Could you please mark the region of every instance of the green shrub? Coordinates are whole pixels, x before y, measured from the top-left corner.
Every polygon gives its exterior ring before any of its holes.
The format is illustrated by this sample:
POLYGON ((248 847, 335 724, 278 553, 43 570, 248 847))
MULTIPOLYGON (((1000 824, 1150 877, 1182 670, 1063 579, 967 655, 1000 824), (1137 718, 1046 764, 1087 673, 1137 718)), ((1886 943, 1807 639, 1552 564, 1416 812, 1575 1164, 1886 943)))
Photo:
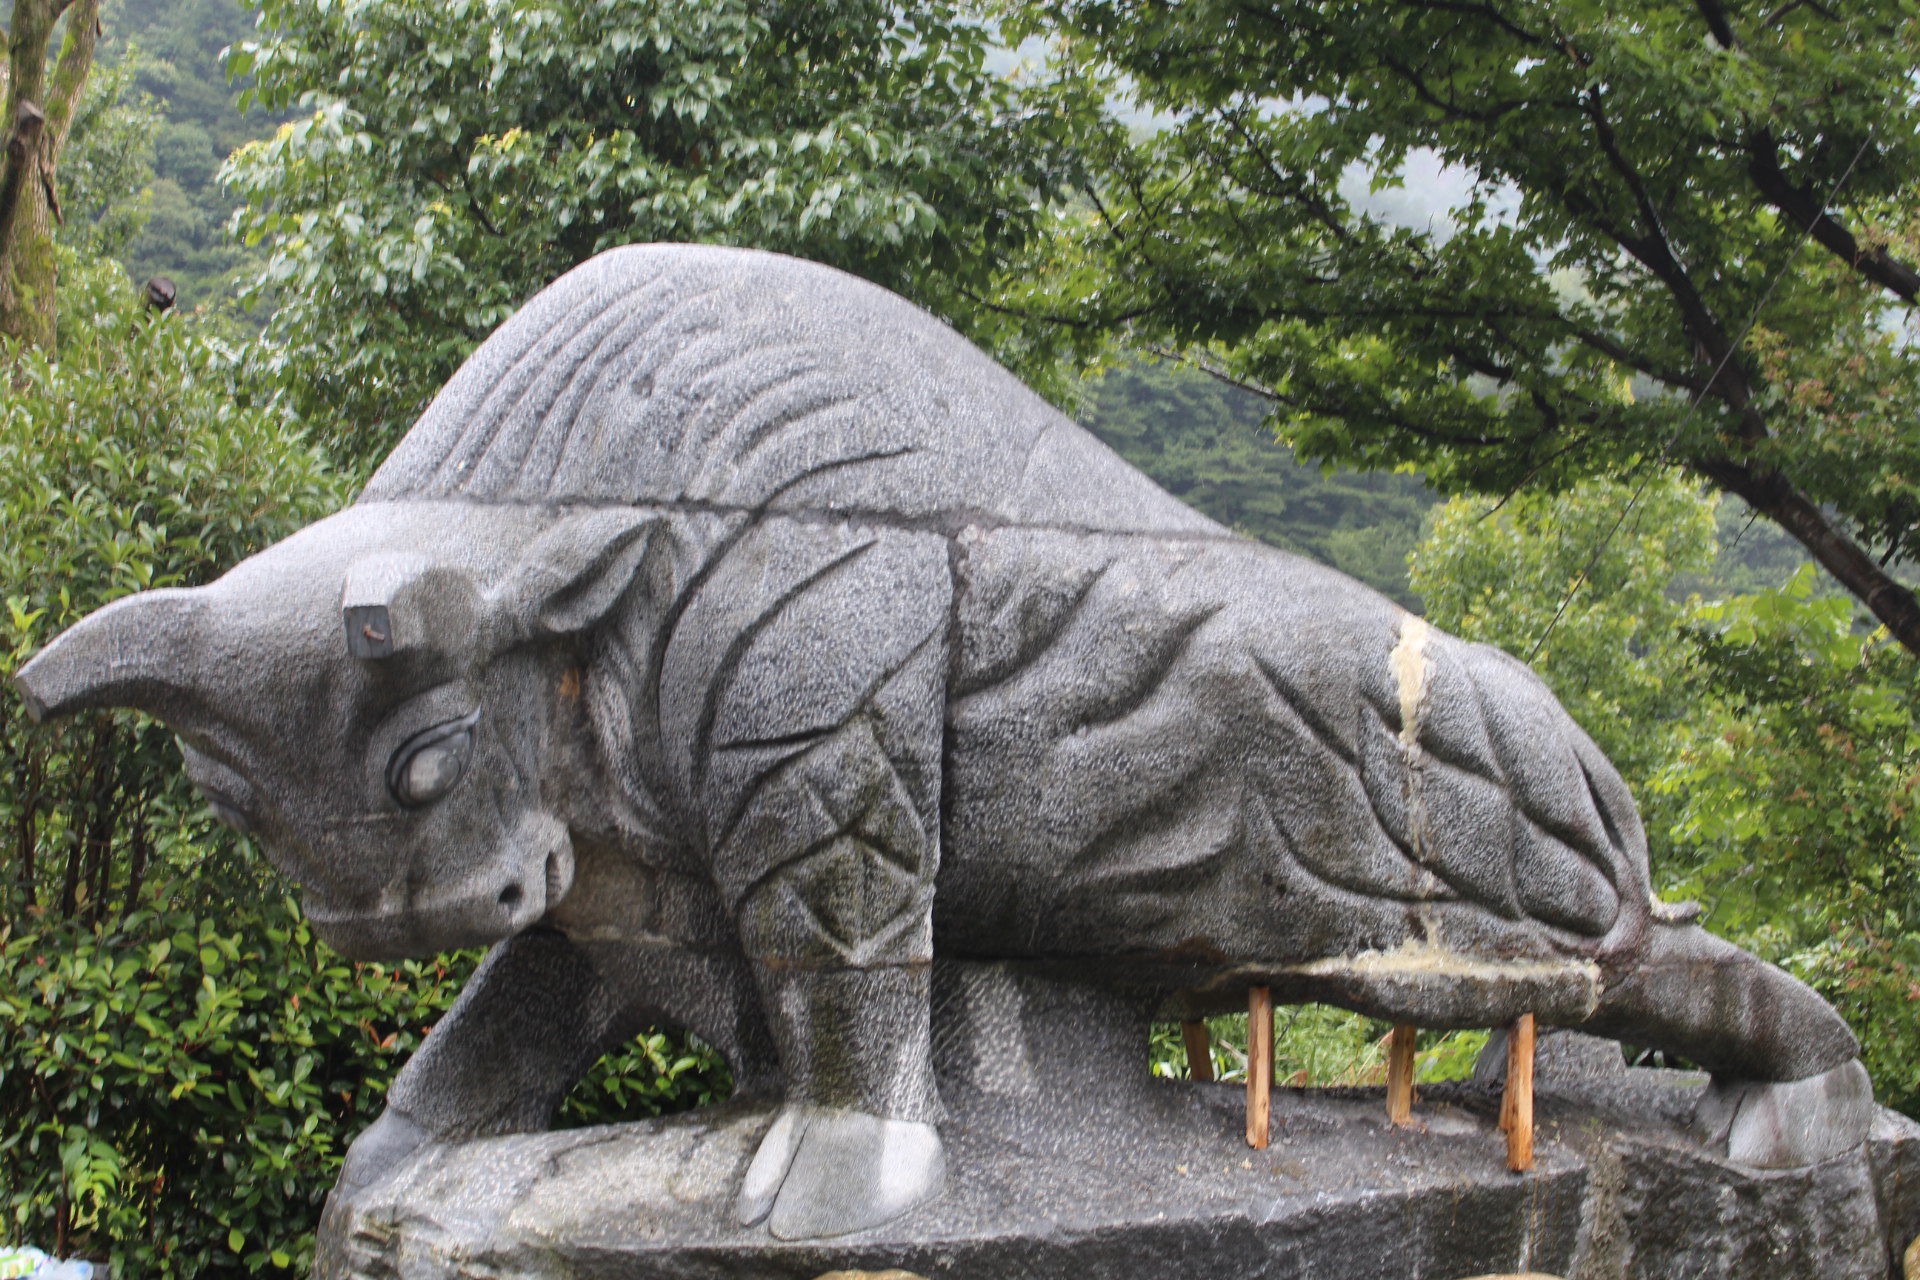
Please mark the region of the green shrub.
POLYGON ((139 1276, 202 1275, 310 1266, 313 1226, 348 1139, 377 1116, 393 1073, 451 1001, 472 966, 471 957, 388 966, 349 965, 313 938, 290 899, 226 903, 217 920, 200 911, 138 911, 108 929, 66 920, 0 941, 0 969, 12 976, 0 992, 0 1181, 10 1235, 110 1258, 117 1274, 139 1276))
MULTIPOLYGON (((218 911, 143 910, 102 929, 66 920, 29 932, 0 929, 0 1061, 0 1235, 111 1259, 118 1275, 198 1276, 310 1269, 319 1210, 351 1139, 379 1114, 392 1078, 456 996, 475 965, 475 953, 397 964, 349 964, 313 936, 290 897, 234 895, 218 911)), ((604 1059, 567 1101, 563 1124, 604 1123, 653 1115, 723 1097, 729 1087, 724 1067, 712 1051, 654 1030, 604 1059)))
MULTIPOLYGON (((36 728, 11 695, 0 697, 0 827, 12 853, 0 894, 0 1029, 0 1239, 111 1260, 121 1276, 181 1277, 307 1269, 320 1205, 351 1139, 378 1114, 391 1077, 453 999, 478 957, 468 954, 400 965, 350 965, 313 938, 284 889, 244 843, 215 825, 185 782, 169 733, 133 713, 101 713, 36 728)), ((252 395, 223 344, 189 318, 146 316, 123 272, 70 257, 64 262, 60 357, 21 354, 0 404, 0 596, 9 673, 67 624, 131 590, 198 583, 339 506, 348 485, 273 399, 252 395)), ((730 1086, 723 1062, 699 1043, 654 1031, 606 1057, 566 1103, 563 1123, 598 1123, 650 1115, 723 1096, 730 1086)))
MULTIPOLYGON (((116 597, 151 587, 196 584, 336 507, 347 496, 345 483, 276 403, 247 394, 224 347, 183 316, 148 317, 121 269, 68 257, 63 264, 59 356, 20 352, 10 361, 11 386, 0 400, 0 648, 10 672, 61 629, 116 597)), ((37 728, 28 724, 20 701, 0 696, 0 824, 11 845, 10 873, 0 888, 0 918, 16 919, 36 908, 100 923, 140 902, 142 882, 166 858, 193 860, 214 838, 211 824, 185 784, 167 732, 128 713, 96 713, 37 728)))

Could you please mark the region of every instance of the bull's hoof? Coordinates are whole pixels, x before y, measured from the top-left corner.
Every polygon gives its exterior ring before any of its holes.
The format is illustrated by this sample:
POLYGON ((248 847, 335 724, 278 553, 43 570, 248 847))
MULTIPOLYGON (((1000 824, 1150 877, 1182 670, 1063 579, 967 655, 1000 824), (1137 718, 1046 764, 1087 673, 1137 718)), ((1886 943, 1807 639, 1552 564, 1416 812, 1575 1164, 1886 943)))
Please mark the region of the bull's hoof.
POLYGON ((1870 1079, 1857 1058, 1816 1076, 1792 1082, 1760 1082, 1716 1079, 1695 1112, 1695 1128, 1704 1143, 1721 1148, 1731 1160, 1755 1168, 1783 1168, 1808 1166, 1857 1149, 1864 1140, 1874 1111, 1870 1079))
POLYGON ((886 1119, 861 1112, 792 1104, 783 1110, 764 1138, 745 1176, 736 1205, 737 1218, 747 1226, 765 1219, 773 1236, 785 1240, 817 1239, 847 1234, 886 1223, 938 1194, 944 1184, 944 1155, 938 1132, 932 1124, 886 1119))

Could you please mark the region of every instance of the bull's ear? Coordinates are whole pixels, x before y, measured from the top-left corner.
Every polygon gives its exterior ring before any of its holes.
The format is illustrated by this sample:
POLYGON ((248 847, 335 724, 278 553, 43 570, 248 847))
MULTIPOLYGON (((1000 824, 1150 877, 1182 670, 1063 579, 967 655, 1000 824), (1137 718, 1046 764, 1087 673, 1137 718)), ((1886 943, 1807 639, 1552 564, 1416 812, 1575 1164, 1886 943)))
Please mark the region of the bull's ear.
POLYGON ((209 611, 205 596, 198 589, 164 589, 130 595, 89 615, 50 642, 15 675, 14 682, 35 722, 90 709, 121 707, 142 710, 178 727, 204 710, 210 664, 218 661, 209 648, 209 611))
POLYGON ((381 553, 357 560, 348 571, 342 595, 342 612, 347 650, 355 658, 372 661, 408 652, 455 654, 474 643, 481 616, 481 597, 477 586, 465 569, 435 562, 414 553, 381 553))
POLYGON ((572 514, 542 532, 511 572, 496 598, 510 629, 523 636, 568 634, 584 630, 607 616, 633 586, 662 527, 660 516, 624 508, 599 508, 572 514))

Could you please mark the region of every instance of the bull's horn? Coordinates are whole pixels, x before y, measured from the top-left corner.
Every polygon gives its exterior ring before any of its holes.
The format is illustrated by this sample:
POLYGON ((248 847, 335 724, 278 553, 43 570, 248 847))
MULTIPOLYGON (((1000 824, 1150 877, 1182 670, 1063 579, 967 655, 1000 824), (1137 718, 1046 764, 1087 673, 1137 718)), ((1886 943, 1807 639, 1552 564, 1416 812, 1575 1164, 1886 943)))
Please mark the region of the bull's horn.
POLYGON ((206 603, 199 590, 162 589, 130 595, 91 614, 56 637, 16 673, 14 681, 34 722, 95 708, 129 707, 172 721, 199 704, 192 680, 200 665, 206 603))

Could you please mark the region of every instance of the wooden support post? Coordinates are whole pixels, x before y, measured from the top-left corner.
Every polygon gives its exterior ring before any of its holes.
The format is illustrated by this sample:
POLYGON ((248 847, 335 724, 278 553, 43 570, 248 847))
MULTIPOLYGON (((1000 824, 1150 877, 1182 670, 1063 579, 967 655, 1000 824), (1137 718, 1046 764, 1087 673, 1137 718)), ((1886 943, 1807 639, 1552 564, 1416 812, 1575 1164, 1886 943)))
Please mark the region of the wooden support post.
POLYGON ((1395 1125, 1409 1125, 1412 1121, 1412 1106, 1414 1098, 1414 1069, 1417 1031, 1412 1025, 1399 1024, 1393 1027, 1389 1043, 1387 1086, 1387 1103, 1390 1122, 1395 1125))
POLYGON ((1247 1076, 1247 1143, 1255 1149, 1267 1149, 1270 1138, 1270 1103, 1273 1072, 1273 1009, 1270 989, 1263 986, 1249 988, 1247 1076))
POLYGON ((1510 1029, 1508 1039, 1507 1078, 1501 1112, 1501 1126, 1508 1136, 1508 1168, 1516 1173, 1533 1167, 1533 1083, 1535 1059, 1535 1015, 1529 1014, 1520 1017, 1510 1029))
POLYGON ((1188 1061, 1190 1078, 1199 1082, 1211 1082, 1214 1078, 1211 1056, 1210 1035, 1205 1022, 1189 1021, 1181 1024, 1182 1037, 1188 1061))

